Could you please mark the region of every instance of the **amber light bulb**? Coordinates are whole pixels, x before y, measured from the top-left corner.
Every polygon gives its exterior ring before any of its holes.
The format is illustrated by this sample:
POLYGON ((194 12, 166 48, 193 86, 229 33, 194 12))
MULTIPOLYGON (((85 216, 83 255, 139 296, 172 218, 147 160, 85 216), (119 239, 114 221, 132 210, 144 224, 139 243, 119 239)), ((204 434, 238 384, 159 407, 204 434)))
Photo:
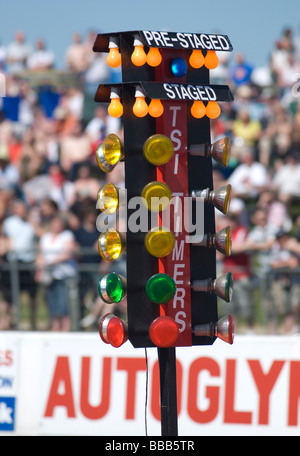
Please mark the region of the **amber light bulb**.
POLYGON ((211 119, 216 119, 221 114, 221 110, 217 102, 215 101, 209 101, 206 107, 206 116, 211 119))
POLYGON ((112 88, 110 97, 111 101, 108 107, 108 112, 111 117, 117 118, 123 115, 123 107, 120 101, 120 96, 118 90, 112 88))
POLYGON ((134 40, 134 50, 131 56, 131 60, 134 65, 137 66, 141 66, 145 64, 147 60, 147 56, 144 50, 144 48, 143 43, 139 40, 137 36, 136 36, 134 40))
POLYGON ((119 47, 116 38, 112 37, 111 36, 109 43, 109 53, 106 60, 108 65, 112 68, 116 68, 121 65, 121 55, 119 51, 119 47))
POLYGON ((218 66, 219 62, 219 60, 214 50, 208 50, 204 60, 204 65, 205 63, 206 68, 210 69, 214 69, 218 66))
POLYGON ((189 59, 189 62, 192 67, 196 69, 201 68, 204 64, 204 60, 205 60, 201 50, 198 50, 194 49, 189 59))
POLYGON ((195 100, 191 108, 191 113, 194 118, 198 118, 199 119, 205 116, 206 112, 206 108, 202 100, 195 100))
POLYGON ((147 55, 147 64, 153 67, 154 67, 158 66, 161 62, 162 61, 162 57, 160 52, 158 48, 151 47, 147 55))
POLYGON ((148 113, 149 109, 147 104, 145 100, 145 96, 143 92, 138 88, 137 87, 135 94, 136 100, 133 106, 133 112, 135 116, 140 117, 145 117, 148 113))
POLYGON ((161 100, 157 99, 152 99, 149 105, 149 115, 155 118, 159 117, 163 114, 164 110, 163 103, 162 105, 161 100))

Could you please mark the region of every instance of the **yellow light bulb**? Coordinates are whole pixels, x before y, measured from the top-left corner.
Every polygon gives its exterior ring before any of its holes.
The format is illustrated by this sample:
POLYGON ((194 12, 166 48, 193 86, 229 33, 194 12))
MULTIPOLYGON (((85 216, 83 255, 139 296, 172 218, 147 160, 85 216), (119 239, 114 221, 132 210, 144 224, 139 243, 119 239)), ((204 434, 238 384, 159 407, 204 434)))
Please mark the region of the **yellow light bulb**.
POLYGON ((163 114, 164 110, 164 109, 163 105, 159 99, 152 99, 149 105, 149 112, 150 116, 155 117, 155 118, 159 117, 163 114))
POLYGON ((198 50, 194 49, 189 59, 189 62, 192 67, 196 69, 201 68, 204 64, 204 60, 205 60, 201 50, 198 50))
POLYGON ((116 37, 110 37, 109 44, 108 49, 109 47, 109 53, 106 60, 108 65, 113 68, 117 68, 121 63, 121 55, 119 51, 119 46, 116 37))
POLYGON ((164 257, 170 254, 173 249, 175 245, 175 239, 174 235, 168 228, 159 226, 161 227, 155 227, 150 230, 147 234, 144 241, 146 249, 151 255, 159 258, 164 257))
POLYGON ((221 111, 221 110, 217 102, 215 101, 209 101, 206 107, 206 116, 210 118, 211 119, 215 119, 220 115, 221 111))
POLYGON ((108 108, 108 112, 111 117, 117 118, 123 115, 123 107, 120 101, 120 97, 116 89, 112 89, 111 92, 111 96, 110 94, 111 101, 108 108))
POLYGON ((160 52, 158 48, 151 47, 147 55, 147 62, 150 66, 154 67, 158 66, 161 62, 162 61, 162 57, 160 52))
POLYGON ((140 117, 145 117, 148 113, 149 109, 147 104, 145 100, 145 96, 143 92, 139 89, 136 89, 136 93, 135 94, 136 100, 133 106, 133 112, 135 116, 140 117))
POLYGON ((116 68, 120 66, 121 64, 121 55, 118 48, 111 48, 108 55, 106 60, 108 65, 113 68, 116 68))
POLYGON ((147 60, 147 56, 144 50, 144 47, 142 42, 136 37, 135 36, 134 43, 134 50, 131 56, 131 59, 132 63, 136 66, 141 66, 145 64, 147 60))
POLYGON ((204 60, 204 63, 207 69, 213 69, 217 67, 219 63, 219 60, 214 50, 208 50, 204 60))
POLYGON ((199 119, 205 116, 206 112, 206 108, 202 100, 195 100, 191 108, 191 113, 193 117, 199 119))

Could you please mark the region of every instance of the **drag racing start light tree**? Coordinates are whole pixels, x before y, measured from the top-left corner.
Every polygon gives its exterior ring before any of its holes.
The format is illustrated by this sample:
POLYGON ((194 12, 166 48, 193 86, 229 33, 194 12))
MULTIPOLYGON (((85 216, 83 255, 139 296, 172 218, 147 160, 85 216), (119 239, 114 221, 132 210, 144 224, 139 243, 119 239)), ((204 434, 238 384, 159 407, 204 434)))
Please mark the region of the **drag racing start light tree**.
POLYGON ((110 313, 101 319, 99 330, 103 341, 117 347, 129 339, 134 347, 168 347, 213 344, 217 336, 231 344, 233 340, 233 325, 231 315, 218 321, 217 296, 229 302, 232 292, 232 275, 216 278, 216 250, 230 256, 231 246, 231 232, 229 227, 216 233, 214 209, 226 213, 229 207, 231 190, 230 185, 213 189, 212 160, 224 166, 228 164, 230 149, 229 138, 223 138, 211 144, 210 121, 221 114, 220 103, 234 100, 227 85, 210 85, 209 71, 218 65, 217 51, 232 51, 232 46, 226 35, 141 31, 132 31, 97 35, 93 51, 107 53, 107 64, 113 68, 122 67, 122 83, 100 85, 95 96, 95 102, 108 103, 109 116, 122 117, 124 132, 123 142, 114 134, 109 134, 97 149, 96 156, 99 168, 109 174, 121 160, 125 162, 125 189, 121 189, 110 183, 105 184, 98 192, 98 206, 106 215, 118 212, 121 195, 127 207, 127 229, 125 234, 111 228, 101 234, 98 243, 100 255, 107 261, 113 261, 126 251, 127 271, 126 279, 113 272, 99 278, 98 288, 101 298, 108 303, 116 303, 127 297, 127 322, 110 313), (140 230, 135 228, 139 220, 140 230))

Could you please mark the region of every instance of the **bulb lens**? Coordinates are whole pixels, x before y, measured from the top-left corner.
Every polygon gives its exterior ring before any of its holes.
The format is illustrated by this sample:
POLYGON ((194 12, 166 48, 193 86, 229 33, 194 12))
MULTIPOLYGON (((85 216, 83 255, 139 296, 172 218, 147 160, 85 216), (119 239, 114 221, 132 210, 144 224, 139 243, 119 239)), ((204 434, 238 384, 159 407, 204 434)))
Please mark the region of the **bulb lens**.
POLYGON ((173 318, 166 316, 162 316, 155 319, 151 324, 149 330, 149 335, 152 342, 157 346, 162 348, 167 347, 174 345, 179 335, 179 329, 177 324, 173 318))
POLYGON ((229 272, 226 277, 225 292, 225 300, 226 302, 230 302, 232 300, 233 290, 233 277, 231 272, 229 272))
POLYGON ((147 250, 151 255, 159 258, 164 257, 170 254, 174 247, 175 243, 175 238, 173 233, 164 227, 155 227, 148 232, 145 238, 145 246, 147 250))
POLYGON ((169 302, 174 297, 176 290, 176 286, 174 281, 168 274, 159 273, 152 276, 148 281, 146 285, 146 293, 149 299, 153 302, 159 304, 163 304, 169 302))
POLYGON ((109 303, 117 303, 121 301, 125 296, 126 292, 125 288, 126 284, 126 280, 124 278, 113 272, 113 273, 104 274, 99 278, 98 285, 98 291, 101 298, 104 302, 109 303))
POLYGON ((148 138, 144 144, 143 151, 144 155, 148 162, 152 164, 157 166, 162 165, 168 162, 172 158, 174 151, 174 147, 172 142, 166 135, 157 134, 148 138))
POLYGON ((112 228, 101 234, 98 240, 98 249, 100 254, 102 258, 106 260, 111 261, 118 259, 125 249, 125 243, 119 232, 112 228))
POLYGON ((143 189, 141 195, 146 201, 147 208, 151 211, 156 212, 163 211, 168 206, 172 196, 170 188, 164 183, 155 181, 146 185, 143 189))
POLYGON ((173 59, 171 63, 171 71, 173 75, 174 76, 180 78, 178 77, 183 77, 187 72, 187 65, 185 60, 181 58, 178 57, 178 58, 173 59))
POLYGON ((110 214, 112 214, 116 212, 118 208, 119 204, 119 200, 118 191, 117 187, 113 184, 112 183, 108 183, 103 186, 102 186, 98 192, 97 203, 98 206, 101 211, 110 214))

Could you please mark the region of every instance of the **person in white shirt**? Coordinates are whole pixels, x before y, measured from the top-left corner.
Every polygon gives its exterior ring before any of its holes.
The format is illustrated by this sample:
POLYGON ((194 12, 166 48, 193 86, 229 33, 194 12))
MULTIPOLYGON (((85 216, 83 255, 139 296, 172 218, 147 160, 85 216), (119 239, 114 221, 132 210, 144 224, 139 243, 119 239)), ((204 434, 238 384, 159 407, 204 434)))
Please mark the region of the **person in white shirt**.
POLYGON ((71 327, 68 279, 76 277, 76 263, 74 258, 75 240, 73 233, 65 229, 63 219, 59 216, 55 216, 51 222, 49 231, 41 237, 39 247, 39 254, 37 258, 37 265, 38 269, 36 277, 38 281, 44 281, 46 294, 46 298, 50 313, 51 321, 51 329, 54 331, 69 331, 71 327), (48 283, 45 283, 45 272, 48 273, 47 277, 48 283))
POLYGON ((252 149, 247 147, 241 154, 242 162, 233 172, 228 179, 228 183, 231 184, 234 196, 244 199, 254 198, 258 196, 262 190, 266 188, 269 184, 269 177, 265 166, 260 163, 255 161, 254 158, 252 149))
POLYGON ((42 39, 38 39, 36 42, 36 49, 29 57, 27 61, 27 63, 28 69, 36 71, 41 70, 47 70, 52 68, 54 64, 54 56, 53 52, 46 49, 45 43, 42 39))

